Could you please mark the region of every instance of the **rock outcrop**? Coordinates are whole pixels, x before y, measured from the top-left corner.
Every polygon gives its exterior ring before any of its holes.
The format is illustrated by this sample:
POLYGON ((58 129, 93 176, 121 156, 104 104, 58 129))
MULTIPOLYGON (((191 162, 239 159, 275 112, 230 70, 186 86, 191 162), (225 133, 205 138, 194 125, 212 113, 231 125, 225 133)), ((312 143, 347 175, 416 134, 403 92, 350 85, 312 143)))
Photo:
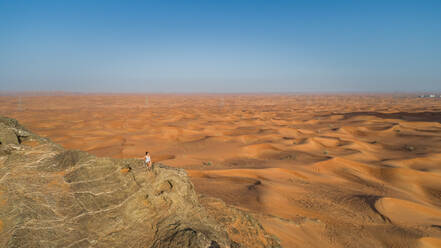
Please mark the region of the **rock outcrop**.
POLYGON ((242 211, 228 206, 219 200, 198 196, 184 170, 155 164, 153 171, 147 171, 140 159, 122 159, 100 158, 81 151, 67 150, 49 140, 38 136, 28 131, 12 119, 0 116, 0 247, 212 247, 279 247, 277 240, 263 230, 257 221, 242 211))

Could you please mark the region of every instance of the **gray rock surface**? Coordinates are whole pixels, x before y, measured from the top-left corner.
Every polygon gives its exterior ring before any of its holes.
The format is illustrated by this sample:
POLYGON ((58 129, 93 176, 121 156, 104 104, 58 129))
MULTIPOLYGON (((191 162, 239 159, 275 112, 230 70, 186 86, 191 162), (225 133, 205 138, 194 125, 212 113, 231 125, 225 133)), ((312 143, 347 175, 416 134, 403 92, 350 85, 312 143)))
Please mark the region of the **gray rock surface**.
POLYGON ((2 143, 0 147, 0 247, 213 247, 279 247, 278 241, 270 235, 253 219, 244 212, 226 205, 220 200, 204 197, 201 202, 184 170, 155 164, 153 171, 147 171, 140 159, 122 159, 100 158, 81 151, 66 150, 50 141, 29 132, 12 119, 0 117, 0 139, 2 143), (15 135, 15 140, 9 136, 15 135))
POLYGON ((6 128, 8 127, 2 123, 0 123, 0 144, 6 144, 4 145, 11 144, 19 144, 19 142, 18 138, 13 129, 6 128))

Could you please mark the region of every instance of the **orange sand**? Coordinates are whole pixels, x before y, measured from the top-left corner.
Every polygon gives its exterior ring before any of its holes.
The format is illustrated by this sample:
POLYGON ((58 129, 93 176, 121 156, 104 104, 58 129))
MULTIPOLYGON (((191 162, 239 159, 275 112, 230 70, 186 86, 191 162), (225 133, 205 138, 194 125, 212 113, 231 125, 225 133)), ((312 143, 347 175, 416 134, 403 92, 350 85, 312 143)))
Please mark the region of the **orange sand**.
POLYGON ((187 169, 198 192, 223 199, 228 203, 250 211, 258 218, 266 229, 280 238, 284 247, 438 247, 441 243, 441 99, 421 99, 408 95, 169 95, 135 95, 80 95, 36 96, 21 96, 21 104, 17 96, 0 96, 0 114, 18 119, 25 126, 42 136, 48 137, 67 148, 84 150, 99 156, 142 158, 146 150, 151 152, 153 161, 187 169))

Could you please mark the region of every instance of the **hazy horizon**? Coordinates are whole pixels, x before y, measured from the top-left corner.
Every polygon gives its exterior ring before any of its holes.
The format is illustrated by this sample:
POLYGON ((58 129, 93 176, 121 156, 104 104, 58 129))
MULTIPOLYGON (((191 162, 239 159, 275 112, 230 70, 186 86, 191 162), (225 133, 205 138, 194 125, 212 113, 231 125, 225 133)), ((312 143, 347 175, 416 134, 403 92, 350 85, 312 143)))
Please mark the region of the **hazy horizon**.
POLYGON ((33 2, 0 0, 0 92, 49 92, 57 91, 79 93, 390 93, 437 92, 441 90, 441 1, 371 1, 365 2, 343 1, 334 2, 322 1, 307 2, 271 1, 224 1, 220 3, 201 1, 151 1, 147 2, 127 1, 45 1, 33 2))
POLYGON ((434 91, 296 91, 277 92, 267 91, 238 91, 224 92, 194 91, 137 91, 139 92, 131 91, 55 91, 46 90, 34 91, 24 91, 4 90, 0 90, 0 95, 9 96, 29 96, 33 95, 37 96, 42 95, 114 95, 409 95, 432 94, 436 95, 441 94, 441 91, 432 90, 434 91))

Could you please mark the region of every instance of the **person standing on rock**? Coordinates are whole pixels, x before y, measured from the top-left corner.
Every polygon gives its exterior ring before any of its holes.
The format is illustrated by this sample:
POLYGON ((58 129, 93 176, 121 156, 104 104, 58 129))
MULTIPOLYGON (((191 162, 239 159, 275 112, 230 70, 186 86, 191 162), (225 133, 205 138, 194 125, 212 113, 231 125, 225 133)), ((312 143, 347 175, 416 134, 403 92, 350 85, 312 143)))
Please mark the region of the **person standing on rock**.
POLYGON ((151 171, 152 166, 152 162, 150 157, 149 152, 146 152, 145 157, 145 165, 149 171, 150 169, 151 171))

